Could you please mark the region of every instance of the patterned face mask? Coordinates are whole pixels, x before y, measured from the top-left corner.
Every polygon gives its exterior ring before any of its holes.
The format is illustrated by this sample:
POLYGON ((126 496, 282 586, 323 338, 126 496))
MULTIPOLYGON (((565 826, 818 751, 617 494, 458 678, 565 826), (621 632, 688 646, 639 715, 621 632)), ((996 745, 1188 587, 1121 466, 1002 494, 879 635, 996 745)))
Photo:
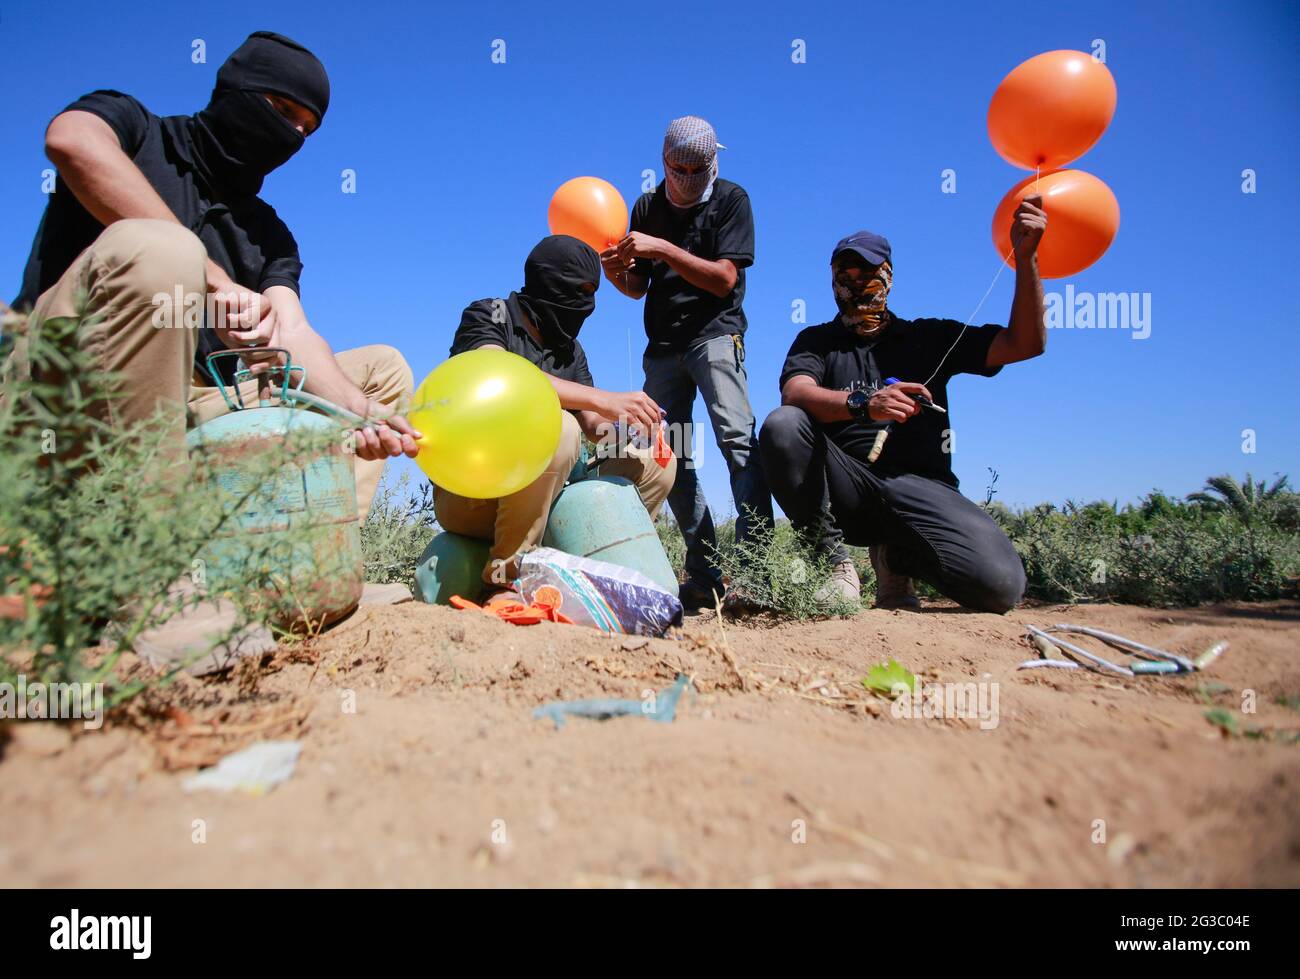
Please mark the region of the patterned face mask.
POLYGON ((892 264, 886 262, 873 271, 859 267, 832 268, 833 280, 833 290, 842 321, 860 335, 866 337, 874 336, 883 328, 887 320, 887 299, 892 283, 892 264))
POLYGON ((663 147, 666 189, 671 203, 680 208, 690 207, 708 200, 717 174, 717 153, 718 145, 713 127, 705 120, 692 116, 686 116, 672 121, 665 136, 663 147), (696 172, 686 172, 681 169, 687 166, 696 172))

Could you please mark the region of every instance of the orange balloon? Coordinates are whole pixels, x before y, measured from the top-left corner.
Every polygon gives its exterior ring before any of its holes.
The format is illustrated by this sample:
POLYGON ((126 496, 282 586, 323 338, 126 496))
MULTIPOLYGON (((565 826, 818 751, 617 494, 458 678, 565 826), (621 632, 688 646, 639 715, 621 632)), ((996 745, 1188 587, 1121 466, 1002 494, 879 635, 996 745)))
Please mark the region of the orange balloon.
POLYGON ((1000 254, 1015 268, 1014 255, 1007 259, 1012 247, 1010 234, 1014 213, 1023 199, 1035 193, 1041 194, 1048 222, 1037 251, 1039 270, 1043 278, 1059 278, 1073 275, 1089 267, 1105 253, 1117 233, 1120 217, 1118 201, 1108 186, 1095 176, 1079 170, 1065 169, 1026 178, 1014 186, 1004 197, 996 209, 992 224, 993 243, 1000 254))
POLYGON ((1095 144, 1110 123, 1116 107, 1117 91, 1114 79, 1106 66, 1087 54, 1069 49, 1043 53, 1022 63, 1003 79, 991 99, 987 120, 989 136, 997 152, 1010 163, 1028 170, 1060 168, 1081 156, 1095 144))
POLYGON ((561 185, 553 196, 548 209, 548 223, 552 234, 567 235, 580 239, 599 252, 620 241, 626 235, 629 213, 625 201, 613 185, 600 178, 584 176, 574 178, 561 185))

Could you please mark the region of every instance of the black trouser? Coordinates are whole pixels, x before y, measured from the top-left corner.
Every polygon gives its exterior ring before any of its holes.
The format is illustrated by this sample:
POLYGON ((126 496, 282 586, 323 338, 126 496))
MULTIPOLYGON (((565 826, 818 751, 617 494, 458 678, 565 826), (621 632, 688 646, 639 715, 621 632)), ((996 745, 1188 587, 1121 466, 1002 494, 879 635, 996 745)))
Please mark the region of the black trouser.
POLYGON ((818 551, 836 562, 845 558, 844 543, 860 546, 884 544, 890 570, 930 583, 946 596, 971 609, 1002 613, 1018 604, 1026 585, 1023 566, 1009 539, 982 509, 940 480, 869 465, 841 451, 803 409, 784 405, 767 416, 760 433, 761 456, 770 490, 796 529, 813 539, 818 551))

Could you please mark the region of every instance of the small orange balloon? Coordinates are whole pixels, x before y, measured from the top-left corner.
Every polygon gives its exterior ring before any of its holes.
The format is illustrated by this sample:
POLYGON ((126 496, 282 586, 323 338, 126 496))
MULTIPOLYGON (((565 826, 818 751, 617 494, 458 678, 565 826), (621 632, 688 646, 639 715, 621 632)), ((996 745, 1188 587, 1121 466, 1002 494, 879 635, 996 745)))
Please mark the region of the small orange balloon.
POLYGON ((1010 163, 1028 170, 1061 168, 1084 154, 1095 144, 1110 123, 1116 107, 1118 89, 1107 66, 1087 54, 1067 49, 1043 53, 1022 63, 1002 80, 991 99, 987 119, 989 136, 997 152, 1010 163))
POLYGON ((993 242, 1000 255, 1015 267, 1010 233, 1015 212, 1023 199, 1036 193, 1042 194, 1047 226, 1037 250, 1039 270, 1043 278, 1059 278, 1073 275, 1089 267, 1105 253, 1117 233, 1120 216, 1118 201, 1108 186, 1095 176, 1079 170, 1065 169, 1026 178, 1014 186, 1004 197, 996 209, 992 224, 993 242))
POLYGON ((585 176, 574 178, 561 185, 553 196, 548 209, 548 223, 552 234, 567 235, 580 239, 599 252, 615 244, 625 236, 628 225, 628 209, 625 201, 613 185, 600 178, 585 176))

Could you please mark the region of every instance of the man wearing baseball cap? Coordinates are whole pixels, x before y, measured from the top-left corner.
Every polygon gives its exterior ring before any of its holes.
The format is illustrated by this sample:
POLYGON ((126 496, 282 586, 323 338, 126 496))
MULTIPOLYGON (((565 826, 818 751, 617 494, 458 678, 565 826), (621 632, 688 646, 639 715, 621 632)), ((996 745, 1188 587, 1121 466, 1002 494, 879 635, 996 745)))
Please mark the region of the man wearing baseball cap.
POLYGON ((627 237, 600 255, 607 279, 626 296, 645 300, 644 323, 649 343, 644 354, 645 392, 664 409, 671 445, 679 460, 676 481, 668 500, 686 543, 687 580, 680 593, 685 608, 713 607, 726 589, 712 558, 716 547, 714 524, 691 457, 693 406, 697 391, 702 394, 719 448, 728 468, 737 517, 737 540, 750 540, 757 525, 771 524, 772 506, 759 458, 754 417, 748 394, 744 339, 747 323, 743 307, 747 269, 754 261, 754 224, 748 195, 742 187, 718 176, 717 150, 721 149, 712 126, 700 117, 686 116, 671 122, 663 142, 664 181, 634 204, 627 237))
POLYGON ((760 434, 762 460, 773 495, 792 522, 833 565, 832 578, 820 597, 826 603, 860 601, 860 581, 844 544, 868 546, 877 580, 877 608, 919 607, 911 579, 922 579, 961 605, 978 610, 1005 613, 1021 599, 1025 585, 1024 569, 1011 543, 985 511, 961 495, 951 466, 952 422, 948 410, 947 382, 959 373, 995 376, 1004 365, 1040 356, 1046 345, 1043 297, 1035 253, 1047 220, 1036 195, 1020 205, 1011 231, 1017 272, 1009 325, 967 326, 949 319, 902 319, 887 306, 893 271, 890 242, 869 230, 855 233, 836 244, 831 261, 833 291, 839 312, 832 322, 803 329, 792 344, 780 377, 782 405, 767 417, 760 434))

